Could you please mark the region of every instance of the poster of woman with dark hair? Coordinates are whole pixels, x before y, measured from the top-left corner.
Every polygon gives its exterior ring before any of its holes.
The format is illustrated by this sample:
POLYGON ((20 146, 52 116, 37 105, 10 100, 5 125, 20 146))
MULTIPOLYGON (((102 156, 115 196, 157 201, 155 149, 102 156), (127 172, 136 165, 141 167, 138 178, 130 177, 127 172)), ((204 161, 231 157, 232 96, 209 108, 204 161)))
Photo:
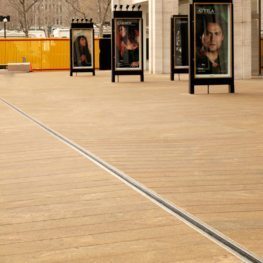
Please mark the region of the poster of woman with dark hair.
POLYGON ((195 4, 195 9, 195 74, 197 78, 216 77, 231 77, 231 40, 230 38, 232 34, 231 29, 231 17, 230 6, 227 4, 195 4))
POLYGON ((141 49, 140 44, 141 40, 140 27, 140 19, 116 19, 115 35, 116 51, 115 50, 116 56, 116 63, 115 67, 118 69, 141 69, 141 63, 140 59, 141 55, 141 49))
POLYGON ((93 56, 92 58, 93 50, 93 31, 88 29, 82 30, 84 29, 74 29, 72 32, 72 39, 73 43, 72 44, 73 48, 73 52, 72 57, 73 55, 73 68, 92 68, 93 66, 93 56))

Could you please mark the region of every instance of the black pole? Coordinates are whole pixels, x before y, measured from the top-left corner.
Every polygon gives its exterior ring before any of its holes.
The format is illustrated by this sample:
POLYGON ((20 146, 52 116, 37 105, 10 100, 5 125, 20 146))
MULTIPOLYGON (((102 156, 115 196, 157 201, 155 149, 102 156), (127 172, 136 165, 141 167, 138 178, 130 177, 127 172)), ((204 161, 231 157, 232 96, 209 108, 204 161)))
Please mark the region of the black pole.
POLYGON ((261 43, 262 39, 261 41, 261 33, 263 28, 262 28, 261 24, 261 20, 263 17, 261 6, 261 1, 259 1, 259 75, 263 74, 261 72, 261 70, 263 66, 261 59, 262 55, 263 55, 263 51, 261 43))
POLYGON ((4 22, 4 38, 6 38, 6 22, 4 22))
POLYGON ((112 26, 111 43, 111 62, 112 78, 112 82, 115 82, 115 62, 116 60, 115 55, 116 57, 115 50, 115 20, 113 17, 112 22, 112 26))
POLYGON ((141 32, 141 36, 142 50, 141 48, 142 52, 140 60, 141 58, 141 72, 140 81, 143 82, 144 82, 144 48, 143 41, 144 37, 143 30, 144 26, 143 28, 143 19, 141 19, 141 26, 140 28, 141 32))
POLYGON ((235 76, 234 71, 234 24, 233 17, 234 19, 233 3, 230 4, 231 8, 231 25, 232 31, 231 29, 232 37, 232 44, 231 49, 232 49, 231 53, 232 59, 232 73, 231 82, 229 86, 229 93, 235 93, 234 76, 235 76))
POLYGON ((194 49, 194 20, 193 22, 194 14, 194 5, 192 4, 190 4, 189 8, 188 27, 188 43, 190 43, 189 48, 188 55, 189 53, 189 92, 190 94, 194 94, 195 93, 194 74, 195 74, 194 69, 195 58, 194 49))
POLYGON ((171 19, 170 24, 171 22, 170 36, 171 40, 170 38, 170 80, 173 81, 174 81, 174 29, 175 31, 174 26, 174 18, 172 15, 171 19))
POLYGON ((71 23, 70 34, 70 75, 72 78, 73 74, 73 62, 74 64, 73 60, 72 55, 73 57, 73 51, 72 38, 73 40, 72 35, 72 25, 71 23))

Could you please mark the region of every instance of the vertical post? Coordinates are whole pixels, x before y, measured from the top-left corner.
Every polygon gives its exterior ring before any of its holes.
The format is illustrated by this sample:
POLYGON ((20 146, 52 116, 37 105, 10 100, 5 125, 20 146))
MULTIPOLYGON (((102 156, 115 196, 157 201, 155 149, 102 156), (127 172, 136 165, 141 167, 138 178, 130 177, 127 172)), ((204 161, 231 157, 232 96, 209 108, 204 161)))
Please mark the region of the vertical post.
POLYGON ((261 52, 263 52, 261 42, 261 32, 262 28, 261 24, 262 25, 261 21, 262 17, 262 12, 261 5, 262 5, 260 0, 259 0, 258 5, 259 3, 258 9, 259 7, 259 75, 261 75, 261 69, 263 65, 262 64, 262 57, 263 53, 261 52))
POLYGON ((4 38, 6 38, 6 22, 4 22, 4 38))
MULTIPOLYGON (((142 41, 143 45, 144 53, 143 59, 144 63, 144 70, 150 69, 148 68, 147 67, 147 56, 148 52, 147 45, 147 38, 146 29, 144 32, 145 36, 142 41)), ((143 28, 147 29, 147 17, 146 13, 148 12, 148 8, 145 8, 145 6, 142 6, 143 12, 142 19, 143 17, 143 28)))
POLYGON ((8 20, 6 19, 8 18, 4 18, 3 20, 4 24, 4 38, 6 38, 6 24, 8 20))
POLYGON ((143 19, 141 19, 141 29, 140 27, 141 33, 141 37, 142 35, 141 40, 142 51, 141 58, 141 67, 142 65, 141 71, 142 69, 140 80, 142 82, 144 82, 144 46, 143 44, 144 40, 144 36, 143 27, 144 29, 143 23, 143 19))
POLYGON ((111 61, 112 77, 112 82, 115 82, 115 20, 113 17, 112 22, 112 28, 111 45, 111 61))
POLYGON ((232 52, 231 56, 232 56, 232 67, 231 71, 232 69, 231 84, 229 86, 229 93, 235 93, 234 80, 234 24, 233 19, 234 21, 233 7, 233 3, 230 4, 231 10, 231 25, 232 33, 231 31, 232 37, 232 44, 231 48, 232 52))
POLYGON ((173 81, 174 81, 174 19, 172 15, 171 20, 171 32, 170 30, 171 34, 170 41, 171 45, 170 50, 171 51, 170 58, 170 80, 173 81))
POLYGON ((72 42, 72 25, 71 23, 70 34, 70 75, 72 78, 73 74, 73 64, 74 62, 72 60, 73 49, 72 42))
POLYGON ((190 94, 194 94, 195 93, 194 86, 194 73, 195 75, 194 68, 195 61, 194 46, 194 39, 191 38, 195 35, 193 34, 194 30, 194 5, 192 4, 190 4, 189 8, 188 27, 188 32, 189 36, 188 37, 190 45, 189 46, 189 92, 190 94))
POLYGON ((93 61, 92 64, 93 62, 93 69, 92 73, 94 77, 95 75, 95 42, 94 31, 94 27, 92 23, 92 32, 93 40, 92 38, 93 44, 93 59, 92 57, 93 61))

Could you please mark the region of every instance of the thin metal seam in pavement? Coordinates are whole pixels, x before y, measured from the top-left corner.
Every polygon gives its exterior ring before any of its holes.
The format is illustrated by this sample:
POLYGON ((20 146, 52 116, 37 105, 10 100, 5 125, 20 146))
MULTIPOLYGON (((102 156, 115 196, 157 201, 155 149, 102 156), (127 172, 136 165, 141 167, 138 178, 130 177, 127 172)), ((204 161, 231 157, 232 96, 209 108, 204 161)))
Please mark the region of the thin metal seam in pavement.
POLYGON ((185 223, 193 229, 205 236, 214 242, 230 252, 245 262, 262 263, 263 260, 253 253, 244 248, 243 247, 220 232, 208 225, 189 213, 178 207, 174 204, 163 198, 153 191, 116 168, 112 166, 95 155, 57 132, 48 127, 39 121, 12 104, 0 97, 0 101, 6 105, 13 110, 19 113, 27 119, 36 124, 40 127, 45 131, 57 139, 73 149, 85 157, 104 170, 113 175, 130 187, 159 206, 160 207, 185 223))

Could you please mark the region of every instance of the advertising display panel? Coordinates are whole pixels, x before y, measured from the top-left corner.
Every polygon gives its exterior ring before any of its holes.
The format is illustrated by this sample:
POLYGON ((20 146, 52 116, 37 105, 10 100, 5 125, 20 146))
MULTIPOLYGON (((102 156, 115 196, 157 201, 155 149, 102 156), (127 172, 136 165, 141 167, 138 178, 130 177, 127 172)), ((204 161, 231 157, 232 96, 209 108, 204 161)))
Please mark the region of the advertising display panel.
POLYGON ((176 69, 184 68, 188 68, 189 64, 188 57, 188 17, 175 17, 174 20, 174 56, 175 60, 174 67, 176 69))
MULTIPOLYGON (((171 55, 170 62, 171 60, 170 69, 170 78, 173 82, 174 78, 174 74, 181 74, 185 74, 189 72, 189 59, 188 36, 188 16, 184 15, 175 15, 171 17, 171 55)), ((180 75, 179 76, 180 79, 180 75)))
POLYGON ((72 53, 73 69, 78 69, 93 68, 93 62, 94 64, 93 57, 93 29, 87 28, 89 29, 72 29, 72 48, 73 46, 72 53))
POLYGON ((115 49, 116 58, 115 63, 115 70, 141 70, 142 66, 141 57, 142 49, 141 32, 140 30, 141 26, 141 19, 136 19, 129 18, 125 19, 115 19, 115 44, 116 42, 115 49))
POLYGON ((202 3, 198 4, 195 4, 194 12, 195 18, 195 36, 194 40, 195 46, 195 78, 218 78, 231 77, 232 74, 231 69, 231 39, 232 35, 231 18, 231 6, 228 4, 219 4, 202 3))
POLYGON ((124 12, 120 4, 119 10, 113 11, 112 28, 112 50, 111 54, 112 82, 115 82, 115 77, 118 76, 118 81, 120 75, 139 75, 142 83, 144 80, 144 65, 143 56, 144 52, 143 37, 143 26, 142 11, 138 11, 134 10, 135 5, 133 6, 132 11, 129 11, 129 4, 124 12))
POLYGON ((234 83, 234 59, 233 50, 234 46, 233 31, 233 5, 232 0, 219 0, 215 1, 203 0, 192 0, 189 10, 189 45, 189 94, 195 94, 195 85, 207 85, 209 94, 209 87, 213 85, 228 85, 230 94, 235 92, 234 83))
POLYGON ((70 76, 72 76, 74 71, 75 73, 82 72, 92 72, 95 76, 94 45, 94 28, 92 22, 80 22, 82 23, 76 22, 72 22, 70 32, 70 76))

